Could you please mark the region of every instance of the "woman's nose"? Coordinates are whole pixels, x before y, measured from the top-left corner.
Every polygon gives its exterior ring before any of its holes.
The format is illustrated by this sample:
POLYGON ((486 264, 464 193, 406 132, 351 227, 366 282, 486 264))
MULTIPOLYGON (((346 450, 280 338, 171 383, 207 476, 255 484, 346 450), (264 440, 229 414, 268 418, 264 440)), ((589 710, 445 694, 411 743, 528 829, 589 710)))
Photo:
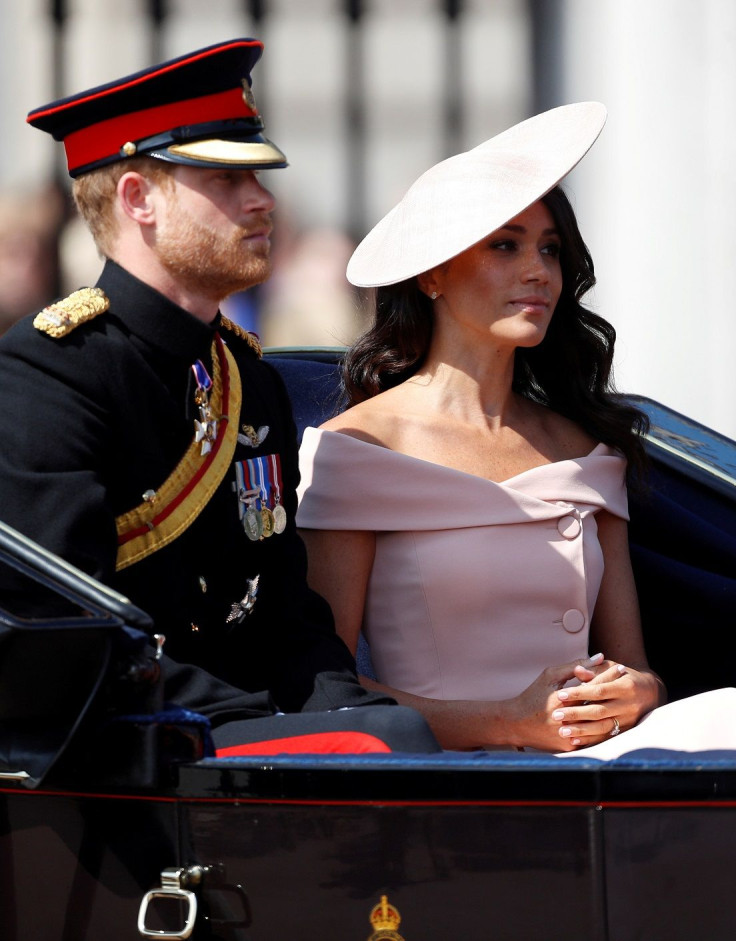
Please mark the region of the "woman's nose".
POLYGON ((523 263, 522 276, 524 280, 538 281, 545 282, 549 280, 549 273, 545 257, 536 250, 526 254, 522 260, 523 263))

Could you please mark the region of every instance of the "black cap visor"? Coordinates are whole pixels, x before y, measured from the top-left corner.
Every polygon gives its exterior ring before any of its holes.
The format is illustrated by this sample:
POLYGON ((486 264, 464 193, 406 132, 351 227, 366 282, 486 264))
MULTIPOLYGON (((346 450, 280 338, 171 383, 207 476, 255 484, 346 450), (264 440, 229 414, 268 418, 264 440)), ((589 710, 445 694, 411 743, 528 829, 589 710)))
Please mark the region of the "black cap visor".
POLYGON ((209 138, 172 144, 167 147, 154 149, 146 152, 147 156, 174 163, 205 168, 216 168, 229 167, 233 169, 268 169, 283 168, 288 165, 286 157, 278 147, 260 134, 236 138, 209 138))

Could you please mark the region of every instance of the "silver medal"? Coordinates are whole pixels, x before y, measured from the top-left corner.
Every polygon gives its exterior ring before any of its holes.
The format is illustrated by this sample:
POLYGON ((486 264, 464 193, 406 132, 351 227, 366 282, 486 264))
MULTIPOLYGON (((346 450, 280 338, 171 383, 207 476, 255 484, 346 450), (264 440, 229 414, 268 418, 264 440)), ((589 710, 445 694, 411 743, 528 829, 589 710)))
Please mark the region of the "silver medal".
POLYGON ((243 525, 246 534, 251 541, 258 541, 261 537, 263 533, 263 520, 260 511, 256 509, 252 504, 246 510, 243 517, 243 525))
POLYGON ((287 514, 284 508, 281 504, 277 504, 273 509, 273 526, 275 534, 281 534, 285 529, 287 521, 287 514))

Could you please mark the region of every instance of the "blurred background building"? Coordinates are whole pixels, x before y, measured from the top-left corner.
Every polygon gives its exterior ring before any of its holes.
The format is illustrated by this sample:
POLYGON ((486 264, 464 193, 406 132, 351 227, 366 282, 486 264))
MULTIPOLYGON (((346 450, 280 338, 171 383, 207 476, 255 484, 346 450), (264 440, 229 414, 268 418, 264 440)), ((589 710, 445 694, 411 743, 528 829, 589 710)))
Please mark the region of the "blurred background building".
POLYGON ((359 300, 344 279, 344 265, 356 241, 393 205, 417 175, 440 158, 470 147, 539 110, 577 100, 599 99, 609 107, 609 120, 598 144, 566 184, 596 264, 598 284, 588 302, 614 324, 619 334, 616 373, 620 390, 647 395, 736 438, 736 298, 731 298, 736 240, 736 127, 736 2, 727 0, 128 0, 0 0, 0 327, 53 296, 95 281, 102 264, 70 210, 62 147, 23 122, 32 107, 232 36, 255 36, 265 41, 265 55, 254 71, 254 90, 270 136, 288 153, 290 168, 264 174, 278 200, 274 278, 256 292, 231 300, 229 313, 259 332, 267 344, 337 344, 350 341, 362 326, 359 300))

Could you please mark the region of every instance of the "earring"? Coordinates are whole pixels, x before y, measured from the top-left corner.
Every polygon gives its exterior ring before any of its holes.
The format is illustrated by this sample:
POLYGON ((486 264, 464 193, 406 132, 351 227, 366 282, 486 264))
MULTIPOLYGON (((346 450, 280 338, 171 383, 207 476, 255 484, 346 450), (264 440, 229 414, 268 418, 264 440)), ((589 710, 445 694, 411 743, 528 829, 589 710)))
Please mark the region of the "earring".
POLYGON ((430 296, 432 300, 434 300, 438 297, 438 293, 437 291, 433 291, 430 296))

